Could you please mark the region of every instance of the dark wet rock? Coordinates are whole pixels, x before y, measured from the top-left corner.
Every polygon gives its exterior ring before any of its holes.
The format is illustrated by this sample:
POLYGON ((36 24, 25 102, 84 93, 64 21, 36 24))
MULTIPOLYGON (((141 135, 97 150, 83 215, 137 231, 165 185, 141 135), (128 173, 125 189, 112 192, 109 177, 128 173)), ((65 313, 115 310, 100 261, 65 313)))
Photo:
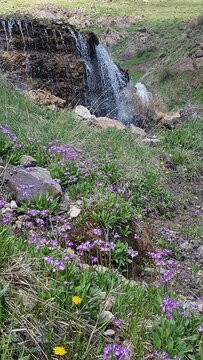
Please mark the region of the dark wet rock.
MULTIPOLYGON (((90 108, 98 116, 106 116, 109 112, 113 118, 118 118, 120 106, 123 100, 119 94, 122 89, 126 87, 129 81, 129 75, 121 70, 115 65, 106 51, 99 43, 97 36, 91 32, 79 32, 67 22, 30 19, 26 18, 20 19, 16 18, 12 19, 0 19, 0 66, 7 75, 7 78, 19 89, 23 89, 27 91, 29 95, 39 102, 46 100, 46 106, 64 107, 66 105, 73 107, 79 104, 90 108)), ((118 119, 123 120, 124 117, 123 112, 118 119)))
POLYGON ((51 177, 49 171, 43 168, 37 167, 32 168, 16 167, 12 167, 6 171, 5 176, 5 182, 12 193, 13 197, 17 203, 26 202, 30 202, 34 198, 41 194, 49 193, 54 197, 61 195, 62 191, 60 185, 55 181, 51 177))

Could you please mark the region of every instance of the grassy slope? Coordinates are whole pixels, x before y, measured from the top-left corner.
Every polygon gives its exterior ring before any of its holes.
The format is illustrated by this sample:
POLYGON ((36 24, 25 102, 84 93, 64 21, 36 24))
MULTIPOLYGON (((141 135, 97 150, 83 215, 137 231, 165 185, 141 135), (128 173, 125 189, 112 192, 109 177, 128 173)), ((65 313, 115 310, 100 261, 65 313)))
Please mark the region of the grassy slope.
MULTIPOLYGON (((103 308, 104 304, 100 299, 99 292, 104 291, 116 299, 112 311, 115 316, 123 320, 123 326, 120 335, 132 343, 135 353, 133 359, 142 359, 143 351, 148 354, 159 340, 152 339, 152 324, 157 324, 160 314, 159 304, 163 289, 158 290, 152 287, 143 288, 139 286, 130 287, 122 283, 117 272, 101 274, 84 271, 79 272, 77 267, 68 267, 66 273, 55 277, 48 283, 47 278, 51 279, 52 275, 47 267, 42 264, 43 251, 35 252, 33 248, 25 245, 23 240, 12 236, 9 229, 0 227, 0 268, 0 326, 3 330, 3 335, 0 335, 0 351, 2 360, 52 359, 51 352, 54 345, 66 345, 68 352, 68 360, 90 360, 100 359, 104 345, 109 339, 103 336, 104 328, 97 325, 97 316, 103 308), (83 294, 83 304, 77 311, 70 303, 71 295, 83 294), (62 282, 74 279, 74 284, 65 288, 62 282)), ((50 141, 57 139, 71 146, 80 146, 88 157, 99 158, 105 155, 107 147, 112 146, 113 156, 121 161, 120 166, 124 175, 124 179, 144 176, 151 181, 151 188, 154 192, 154 179, 161 179, 163 190, 171 189, 173 196, 173 189, 170 184, 192 181, 199 182, 203 169, 198 157, 202 155, 203 150, 202 135, 202 121, 196 121, 185 124, 183 128, 175 131, 166 131, 161 134, 162 143, 157 148, 149 148, 140 144, 129 131, 122 132, 113 130, 97 131, 89 128, 86 124, 75 121, 68 110, 56 113, 38 107, 29 102, 20 94, 2 84, 0 84, 0 123, 9 125, 23 143, 29 135, 46 144, 50 141), (176 170, 167 175, 162 172, 159 164, 161 160, 172 162, 176 170)), ((135 15, 141 15, 152 24, 176 17, 181 20, 198 15, 201 9, 201 1, 151 1, 147 3, 129 1, 125 7, 126 14, 132 14, 132 8, 135 15)), ((98 0, 97 9, 100 13, 123 14, 123 2, 103 3, 98 0)), ((183 336, 181 332, 183 323, 170 335, 176 341, 195 333, 198 321, 184 327, 190 332, 183 336)), ((6 9, 14 10, 31 6, 29 1, 6 1, 2 6, 6 9), (12 9, 13 2, 17 8, 12 9)), ((55 1, 59 4, 76 6, 76 2, 55 1)), ((92 2, 77 1, 77 4, 86 7, 91 6, 92 2)), ((174 195, 178 193, 177 187, 174 195)))

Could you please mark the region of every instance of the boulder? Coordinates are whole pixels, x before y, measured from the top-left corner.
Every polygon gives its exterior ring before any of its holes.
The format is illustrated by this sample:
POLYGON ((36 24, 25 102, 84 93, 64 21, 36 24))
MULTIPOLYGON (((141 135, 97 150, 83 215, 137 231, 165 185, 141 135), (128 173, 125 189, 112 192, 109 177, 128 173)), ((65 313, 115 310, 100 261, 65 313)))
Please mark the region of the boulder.
POLYGON ((26 167, 35 167, 37 165, 37 161, 31 156, 27 155, 23 155, 21 158, 20 163, 21 166, 26 167))
POLYGON ((76 118, 78 118, 80 120, 90 120, 92 116, 89 110, 85 107, 81 105, 78 105, 74 110, 74 112, 76 116, 76 118))
POLYGON ((117 120, 111 119, 107 117, 99 117, 97 118, 92 118, 91 122, 96 126, 103 129, 110 128, 115 128, 121 130, 123 130, 127 127, 119 121, 117 120))
POLYGON ((62 190, 60 185, 56 181, 51 178, 50 172, 46 169, 39 167, 29 168, 25 168, 20 166, 18 167, 11 167, 6 170, 5 175, 5 181, 7 185, 10 189, 13 195, 13 197, 17 203, 26 202, 30 202, 39 195, 49 193, 54 197, 62 194, 62 190))
POLYGON ((130 128, 131 132, 136 135, 140 137, 144 137, 148 134, 143 129, 132 124, 131 123, 130 128))
POLYGON ((172 128, 176 128, 178 126, 176 125, 180 123, 180 113, 178 112, 171 112, 165 113, 161 112, 157 112, 156 115, 156 122, 162 127, 172 128))

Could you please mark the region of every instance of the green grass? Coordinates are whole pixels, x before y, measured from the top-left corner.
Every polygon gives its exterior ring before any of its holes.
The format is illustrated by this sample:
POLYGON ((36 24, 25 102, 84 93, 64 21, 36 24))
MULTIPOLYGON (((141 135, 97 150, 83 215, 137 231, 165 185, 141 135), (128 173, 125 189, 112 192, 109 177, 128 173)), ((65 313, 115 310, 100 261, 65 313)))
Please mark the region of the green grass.
MULTIPOLYGON (((200 351, 200 336, 197 329, 203 318, 193 314, 191 318, 185 319, 176 313, 173 322, 161 314, 160 304, 163 296, 177 297, 175 293, 165 285, 158 289, 154 286, 144 286, 134 283, 124 282, 121 276, 123 263, 127 260, 126 247, 118 242, 112 258, 117 264, 117 270, 112 268, 105 272, 91 270, 71 261, 67 263, 64 270, 54 272, 43 260, 43 256, 51 256, 55 259, 61 259, 69 250, 64 248, 64 239, 60 239, 60 246, 52 250, 47 247, 41 247, 37 252, 34 245, 29 245, 25 241, 30 239, 27 230, 23 229, 21 236, 13 234, 11 227, 0 225, 0 330, 0 356, 2 360, 49 360, 53 359, 52 348, 57 345, 65 346, 68 360, 101 360, 104 346, 112 340, 103 335, 106 329, 114 328, 113 323, 99 320, 107 298, 113 297, 112 313, 117 318, 122 320, 122 328, 116 332, 115 342, 127 341, 133 349, 133 358, 142 359, 143 355, 147 356, 155 349, 169 351, 171 359, 176 355, 193 360, 203 360, 200 351), (82 300, 81 305, 75 307, 70 299, 75 295, 80 296, 82 300)), ((85 225, 88 230, 88 239, 93 225, 103 229, 107 237, 112 228, 120 233, 122 239, 128 237, 137 214, 139 218, 145 219, 141 211, 142 207, 140 196, 147 195, 146 207, 150 204, 153 210, 159 210, 162 224, 165 216, 171 217, 175 215, 174 198, 178 209, 187 209, 188 202, 194 195, 191 183, 201 184, 203 169, 201 158, 203 151, 202 131, 203 124, 200 120, 184 123, 182 127, 173 131, 158 131, 161 141, 154 149, 142 144, 129 130, 119 131, 114 129, 98 130, 91 128, 84 122, 77 121, 69 109, 53 112, 38 106, 25 99, 23 95, 0 82, 0 124, 7 124, 25 146, 25 151, 36 158, 39 166, 48 164, 53 176, 63 176, 63 169, 54 163, 49 164, 50 158, 41 154, 37 142, 46 145, 51 141, 58 139, 62 143, 82 149, 84 158, 98 164, 102 176, 110 172, 113 184, 124 188, 126 194, 122 197, 97 188, 95 174, 91 173, 89 178, 68 186, 67 190, 72 199, 83 199, 82 212, 74 226, 80 230, 85 225), (176 197, 181 184, 190 185, 190 194, 185 194, 185 199, 176 197), (112 160, 104 166, 107 152, 112 152, 112 160), (170 170, 167 175, 159 161, 169 165, 170 170), (34 146, 28 145, 27 136, 34 139, 34 146)), ((162 52, 166 53, 162 66, 169 65, 191 48, 191 39, 181 45, 182 22, 199 15, 202 10, 202 1, 176 0, 167 1, 153 0, 147 3, 139 0, 133 2, 129 0, 123 6, 123 1, 102 2, 98 0, 94 1, 71 1, 59 0, 52 3, 70 8, 80 7, 88 12, 96 5, 94 12, 95 17, 102 15, 122 15, 142 16, 139 24, 120 30, 126 33, 126 38, 113 49, 115 59, 125 45, 128 37, 132 37, 139 27, 146 26, 150 32, 156 31, 160 34, 161 42, 153 52, 146 48, 124 63, 129 68, 133 81, 139 81, 144 71, 136 69, 136 65, 158 57, 162 52)), ((184 89, 190 79, 184 75, 162 82, 155 72, 149 80, 153 85, 153 90, 162 93, 170 109, 181 106, 190 99, 195 102, 201 102, 202 94, 202 86, 199 82, 196 88, 189 91, 184 89)), ((48 0, 30 2, 26 0, 3 1, 1 3, 1 12, 13 12, 20 9, 28 9, 50 3, 48 0)), ((201 225, 198 221, 181 230, 185 236, 199 240, 201 236, 201 225)), ((33 208, 42 209, 49 207, 54 215, 58 210, 57 202, 50 205, 48 197, 38 197, 33 204, 33 208)), ((50 236, 50 227, 47 225, 45 234, 39 228, 35 229, 42 237, 50 236)), ((17 214, 18 218, 27 211, 27 206, 23 205, 17 214)), ((80 231, 74 238, 77 245, 81 238, 80 231)), ((193 274, 198 272, 199 268, 191 264, 193 274)), ((166 244, 157 239, 157 244, 164 248, 166 244)), ((93 27, 97 33, 102 32, 104 28, 93 27)), ((54 218, 51 226, 56 224, 54 218)))
MULTIPOLYGON (((142 0, 138 0, 133 3, 129 0, 125 2, 125 10, 123 8, 123 4, 122 0, 113 1, 109 3, 101 2, 97 0, 87 0, 89 1, 79 0, 74 1, 72 0, 52 0, 51 3, 58 5, 63 6, 67 8, 79 8, 86 9, 95 8, 96 12, 103 14, 115 15, 119 15, 123 16, 123 10, 124 10, 126 15, 141 16, 145 19, 146 18, 151 21, 155 21, 159 20, 163 22, 168 19, 172 18, 176 20, 181 20, 190 17, 194 17, 200 15, 202 9, 202 5, 201 0, 195 0, 191 1, 187 0, 172 0, 169 2, 167 1, 153 0, 148 3, 144 3, 142 0)), ((31 2, 27 0, 10 0, 4 1, 1 2, 1 9, 3 13, 8 10, 13 11, 20 9, 28 9, 39 6, 45 5, 51 2, 48 0, 38 0, 31 2)))

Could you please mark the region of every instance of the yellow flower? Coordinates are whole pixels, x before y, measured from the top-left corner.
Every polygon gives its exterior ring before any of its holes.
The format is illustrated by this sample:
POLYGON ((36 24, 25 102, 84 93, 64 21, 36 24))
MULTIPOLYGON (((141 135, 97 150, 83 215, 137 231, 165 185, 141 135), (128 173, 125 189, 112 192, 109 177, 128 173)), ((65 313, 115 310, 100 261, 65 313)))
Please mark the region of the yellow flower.
POLYGON ((76 305, 80 304, 82 301, 82 299, 78 296, 73 296, 72 299, 72 303, 76 305))
POLYGON ((59 356, 64 356, 67 352, 63 346, 57 346, 53 348, 53 351, 54 355, 59 356))
POLYGON ((163 166, 164 164, 163 160, 162 162, 161 160, 160 165, 163 166))
POLYGON ((165 174, 169 174, 169 171, 167 170, 166 169, 165 174))

